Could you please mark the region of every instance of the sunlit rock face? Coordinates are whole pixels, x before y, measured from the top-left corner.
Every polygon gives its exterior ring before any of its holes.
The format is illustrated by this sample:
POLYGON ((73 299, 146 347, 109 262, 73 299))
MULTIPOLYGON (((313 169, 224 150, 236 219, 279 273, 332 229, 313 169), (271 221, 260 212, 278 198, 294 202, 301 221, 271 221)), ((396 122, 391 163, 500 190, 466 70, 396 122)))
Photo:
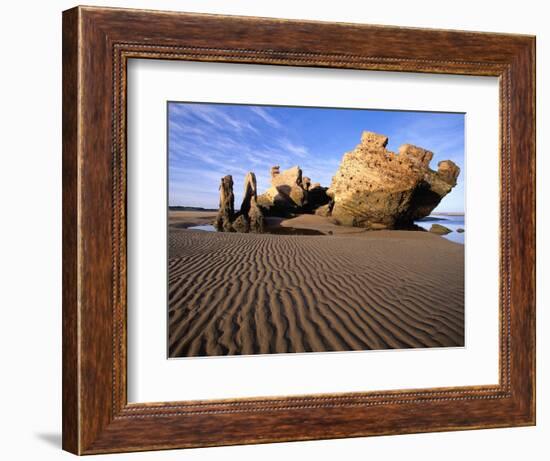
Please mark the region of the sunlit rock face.
POLYGON ((420 147, 407 144, 401 146, 397 154, 386 149, 388 138, 383 135, 370 132, 363 132, 360 144, 352 151, 345 154, 327 192, 331 200, 329 210, 323 209, 323 213, 329 214, 343 225, 362 227, 369 229, 398 228, 412 225, 414 220, 427 216, 454 187, 460 171, 459 167, 449 160, 440 162, 437 171, 431 170, 429 166, 433 153, 420 147))
POLYGON ((326 187, 322 187, 319 183, 312 183, 311 178, 302 176, 302 171, 299 166, 295 166, 281 172, 279 166, 273 166, 271 169, 271 185, 269 189, 258 197, 258 204, 270 214, 283 216, 290 213, 311 212, 321 205, 328 203, 329 200, 326 194, 326 187))
POLYGON ((286 211, 293 211, 301 207, 305 202, 307 192, 303 185, 302 171, 297 165, 281 172, 279 166, 275 166, 271 168, 271 187, 265 192, 259 196, 258 200, 260 205, 267 209, 286 211))

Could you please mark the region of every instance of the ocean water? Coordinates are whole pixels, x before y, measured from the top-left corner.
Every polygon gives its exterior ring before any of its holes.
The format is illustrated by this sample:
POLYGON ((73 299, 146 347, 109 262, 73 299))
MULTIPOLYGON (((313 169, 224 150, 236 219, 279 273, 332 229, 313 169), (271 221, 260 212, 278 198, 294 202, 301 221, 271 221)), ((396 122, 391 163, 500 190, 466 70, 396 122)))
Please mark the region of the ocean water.
POLYGON ((456 230, 460 228, 465 229, 464 215, 431 215, 414 222, 415 224, 427 230, 429 230, 432 224, 440 224, 452 230, 452 233, 441 236, 456 243, 464 244, 465 232, 460 233, 456 230))
POLYGON ((211 232, 215 232, 216 230, 214 226, 212 225, 206 224, 208 225, 201 225, 191 226, 187 227, 188 229, 206 231, 211 232))

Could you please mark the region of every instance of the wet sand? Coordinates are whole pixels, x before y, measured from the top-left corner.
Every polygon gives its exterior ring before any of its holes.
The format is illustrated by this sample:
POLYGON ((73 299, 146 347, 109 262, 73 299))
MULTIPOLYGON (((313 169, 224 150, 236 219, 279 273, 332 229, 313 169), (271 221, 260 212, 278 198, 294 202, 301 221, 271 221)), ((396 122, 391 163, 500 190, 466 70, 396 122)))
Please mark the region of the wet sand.
POLYGON ((188 228, 194 226, 212 224, 218 212, 206 211, 174 211, 170 210, 168 214, 168 223, 170 229, 181 228, 188 228))

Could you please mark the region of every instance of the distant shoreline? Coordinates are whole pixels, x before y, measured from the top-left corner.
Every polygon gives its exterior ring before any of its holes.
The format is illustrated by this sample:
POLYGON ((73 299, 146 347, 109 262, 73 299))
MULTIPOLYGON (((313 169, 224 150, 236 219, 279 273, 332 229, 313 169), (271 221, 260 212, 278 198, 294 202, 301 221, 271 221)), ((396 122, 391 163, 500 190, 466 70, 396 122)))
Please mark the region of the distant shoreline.
POLYGON ((429 215, 449 216, 465 216, 465 213, 463 212, 433 212, 429 215))
POLYGON ((217 212, 218 210, 219 209, 188 206, 170 206, 168 207, 170 211, 198 211, 213 212, 217 212))

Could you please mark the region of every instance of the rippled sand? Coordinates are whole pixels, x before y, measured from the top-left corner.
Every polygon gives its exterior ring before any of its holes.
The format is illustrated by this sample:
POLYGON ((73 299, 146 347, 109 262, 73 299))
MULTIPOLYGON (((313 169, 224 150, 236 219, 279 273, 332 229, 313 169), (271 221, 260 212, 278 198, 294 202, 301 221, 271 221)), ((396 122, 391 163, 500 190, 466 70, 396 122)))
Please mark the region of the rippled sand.
POLYGON ((287 236, 205 232, 171 228, 169 235, 169 355, 175 357, 282 353, 457 346, 464 346, 464 247, 426 232, 385 231, 335 236, 287 236))

